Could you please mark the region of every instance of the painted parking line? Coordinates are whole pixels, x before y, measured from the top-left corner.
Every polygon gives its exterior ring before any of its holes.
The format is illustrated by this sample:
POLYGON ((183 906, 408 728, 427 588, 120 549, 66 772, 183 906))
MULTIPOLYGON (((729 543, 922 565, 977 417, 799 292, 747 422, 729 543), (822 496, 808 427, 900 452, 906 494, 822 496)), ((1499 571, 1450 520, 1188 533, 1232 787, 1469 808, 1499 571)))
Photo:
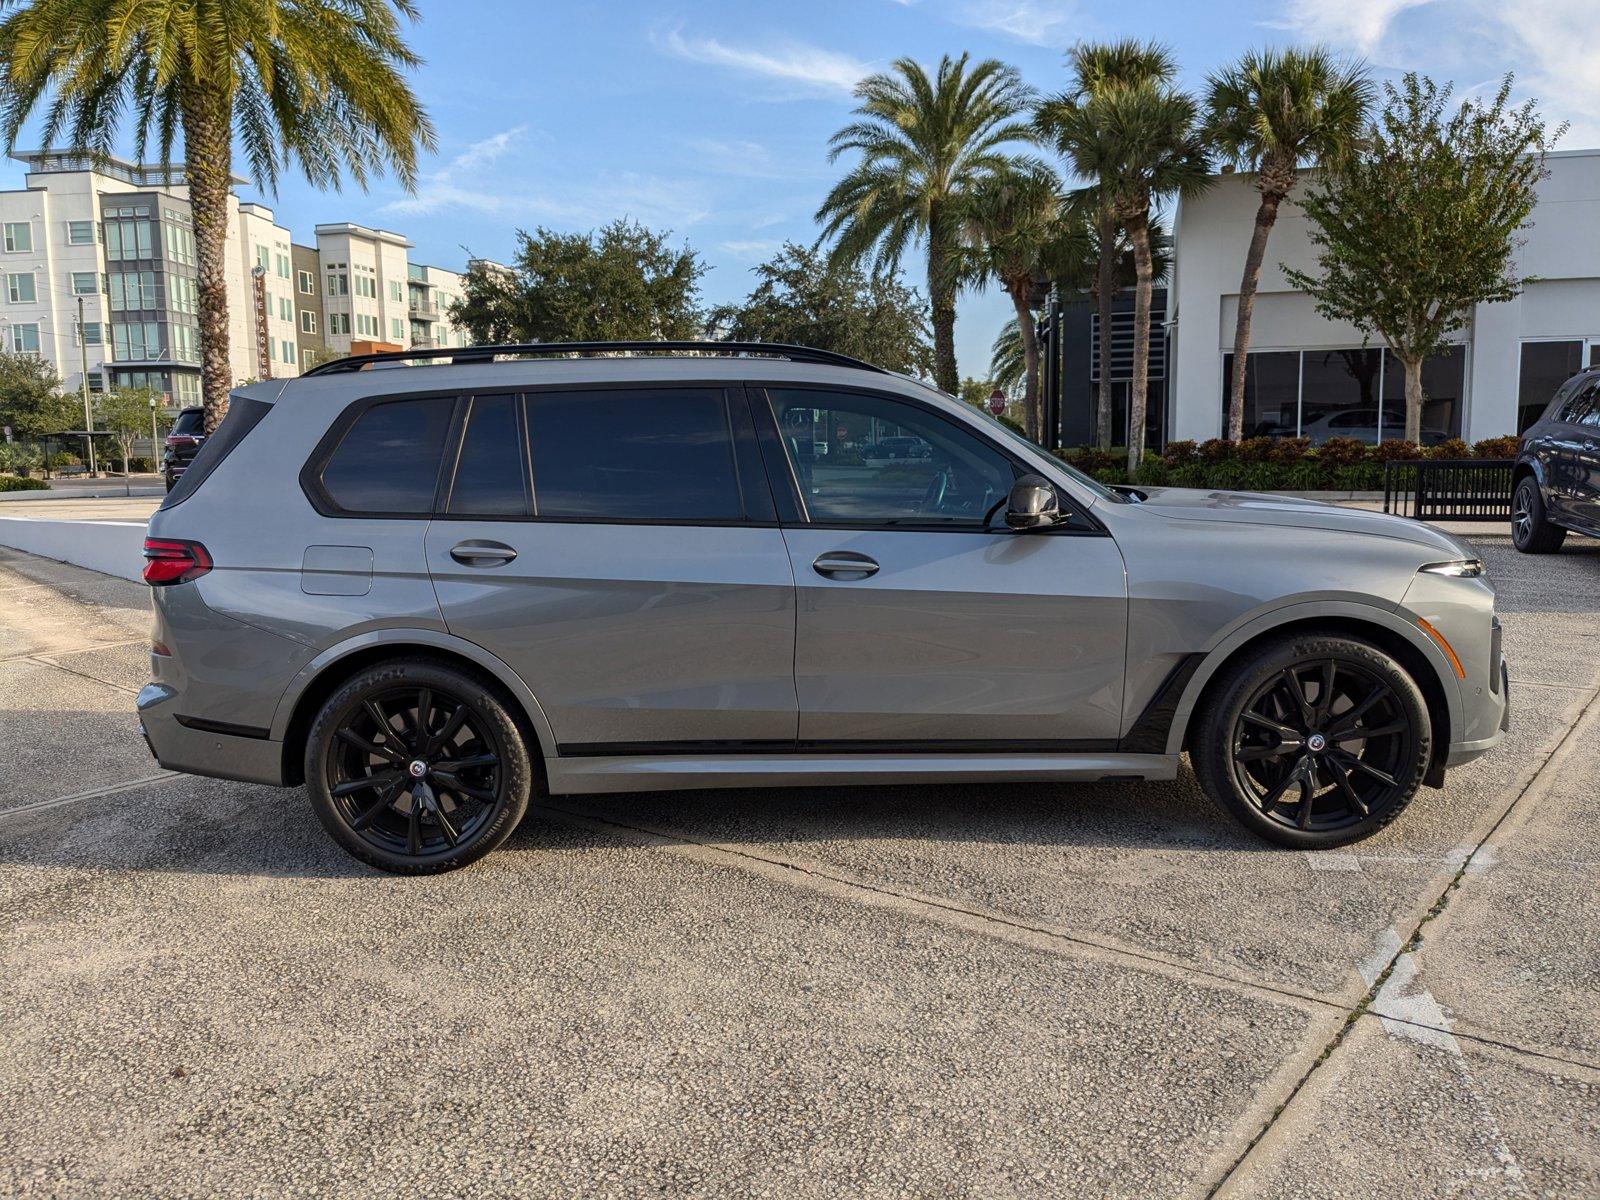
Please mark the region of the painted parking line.
POLYGON ((24 804, 0 811, 0 822, 36 813, 57 807, 125 792, 178 778, 181 773, 162 770, 150 775, 72 794, 24 804))

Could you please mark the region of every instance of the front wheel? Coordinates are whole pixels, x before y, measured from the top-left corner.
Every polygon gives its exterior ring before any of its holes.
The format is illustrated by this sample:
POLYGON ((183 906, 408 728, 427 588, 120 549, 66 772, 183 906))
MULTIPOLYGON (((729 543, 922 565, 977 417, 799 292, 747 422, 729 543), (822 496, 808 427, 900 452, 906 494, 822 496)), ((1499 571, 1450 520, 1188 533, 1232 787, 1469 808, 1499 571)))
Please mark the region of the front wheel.
POLYGON ((1329 849, 1367 837, 1395 819, 1415 795, 1432 757, 1431 722, 1418 684, 1393 658, 1369 643, 1343 636, 1311 634, 1271 641, 1224 668, 1208 694, 1190 742, 1192 764, 1205 791, 1250 830, 1275 843, 1301 849, 1329 849))
POLYGON ((1514 492, 1513 503, 1512 538, 1514 547, 1520 552, 1534 554, 1550 553, 1559 550, 1566 536, 1566 530, 1549 522, 1537 480, 1529 474, 1519 482, 1514 492))
POLYGON ((326 701, 312 728, 307 747, 305 776, 317 816, 329 833, 353 856, 388 872, 429 875, 468 865, 500 845, 521 821, 529 802, 533 771, 524 737, 507 698, 485 680, 438 660, 418 658, 386 662, 360 671, 326 701))

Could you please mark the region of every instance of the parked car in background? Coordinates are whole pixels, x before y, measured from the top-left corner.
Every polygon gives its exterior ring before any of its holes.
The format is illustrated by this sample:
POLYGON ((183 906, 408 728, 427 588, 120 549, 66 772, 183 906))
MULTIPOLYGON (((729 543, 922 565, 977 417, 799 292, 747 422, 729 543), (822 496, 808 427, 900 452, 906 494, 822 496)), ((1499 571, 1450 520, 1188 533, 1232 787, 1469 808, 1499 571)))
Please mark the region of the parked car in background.
MULTIPOLYGON (((1403 439, 1405 435, 1405 415, 1403 410, 1391 407, 1384 410, 1380 437, 1379 414, 1376 406, 1314 413, 1308 409, 1302 422, 1300 434, 1310 439, 1312 445, 1321 445, 1335 437, 1352 438, 1373 444, 1383 440, 1403 439)), ((1448 434, 1440 429, 1424 427, 1420 432, 1420 445, 1433 446, 1447 440, 1448 434)), ((1293 426, 1279 426, 1269 431, 1269 436, 1292 437, 1296 434, 1293 426)))
POLYGON ((203 429, 203 408, 194 406, 182 409, 164 440, 162 462, 166 488, 169 493, 181 477, 205 440, 203 429))
POLYGON ((862 458, 872 460, 919 459, 931 457, 932 447, 923 439, 913 436, 891 436, 882 438, 878 442, 864 446, 861 451, 862 458))
POLYGON ((1508 728, 1507 672, 1491 588, 1473 551, 1444 532, 1393 516, 1278 497, 1162 487, 1118 493, 1073 470, 982 412, 915 381, 832 353, 754 343, 643 343, 589 344, 458 349, 364 356, 244 388, 148 525, 146 578, 154 590, 153 679, 136 700, 142 730, 164 767, 308 790, 319 820, 348 852, 387 871, 424 874, 465 865, 504 841, 538 792, 1008 780, 1174 780, 1185 749, 1207 793, 1257 835, 1302 850, 1338 846, 1380 830, 1449 768, 1491 751, 1508 728), (895 427, 924 452, 869 472, 783 430, 895 427))
POLYGON ((1569 531, 1600 538, 1600 368, 1591 368, 1567 380, 1557 391, 1541 418, 1523 433, 1513 471, 1512 537, 1515 548, 1526 553, 1547 553, 1559 550, 1569 531))

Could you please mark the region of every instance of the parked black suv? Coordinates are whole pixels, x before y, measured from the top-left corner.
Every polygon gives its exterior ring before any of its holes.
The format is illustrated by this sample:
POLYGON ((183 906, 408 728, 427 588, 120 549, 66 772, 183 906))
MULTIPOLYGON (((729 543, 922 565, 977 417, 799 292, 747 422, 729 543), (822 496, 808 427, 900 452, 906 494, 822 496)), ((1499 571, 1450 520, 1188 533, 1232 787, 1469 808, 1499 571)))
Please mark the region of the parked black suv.
POLYGON ((1560 548, 1568 531, 1600 537, 1600 368, 1591 368, 1569 379, 1558 390, 1542 417, 1523 434, 1514 470, 1512 535, 1515 548, 1526 553, 1552 553, 1560 548))
POLYGON ((194 457, 205 438, 203 430, 203 408, 198 406, 183 408, 164 441, 163 462, 166 488, 169 493, 194 457))

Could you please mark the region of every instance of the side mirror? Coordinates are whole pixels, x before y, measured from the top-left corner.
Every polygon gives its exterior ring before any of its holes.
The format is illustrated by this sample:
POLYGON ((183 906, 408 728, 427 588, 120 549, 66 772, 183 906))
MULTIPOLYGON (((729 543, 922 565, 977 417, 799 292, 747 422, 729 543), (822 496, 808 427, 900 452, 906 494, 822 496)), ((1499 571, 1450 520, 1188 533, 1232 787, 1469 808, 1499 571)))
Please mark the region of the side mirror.
POLYGON ((1029 474, 1017 479, 1012 486, 1007 503, 1006 522, 1009 527, 1019 531, 1051 527, 1060 523, 1059 499, 1053 486, 1047 479, 1035 474, 1029 474))

